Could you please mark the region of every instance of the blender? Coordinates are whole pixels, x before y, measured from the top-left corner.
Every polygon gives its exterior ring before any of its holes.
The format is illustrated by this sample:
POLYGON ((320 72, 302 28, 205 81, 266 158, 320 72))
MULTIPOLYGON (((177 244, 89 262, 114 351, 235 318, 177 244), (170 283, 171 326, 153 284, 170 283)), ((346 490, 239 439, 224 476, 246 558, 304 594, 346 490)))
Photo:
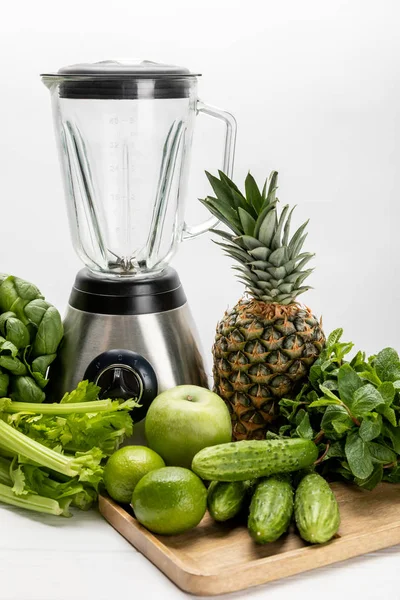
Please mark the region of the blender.
POLYGON ((73 246, 85 266, 77 275, 70 297, 64 322, 65 334, 56 362, 51 366, 52 398, 57 401, 67 391, 73 390, 81 379, 89 379, 101 387, 101 397, 137 398, 142 407, 134 411, 135 421, 143 419, 151 402, 158 393, 174 386, 187 383, 209 387, 196 330, 178 274, 169 264, 181 241, 196 237, 217 224, 216 217, 194 226, 186 223, 184 217, 185 198, 189 172, 192 139, 196 116, 201 113, 223 121, 225 125, 223 163, 223 171, 231 176, 233 167, 236 127, 234 118, 227 112, 206 105, 197 98, 198 75, 184 68, 147 61, 135 62, 110 60, 97 63, 72 65, 41 77, 51 94, 55 130, 61 165, 73 246))

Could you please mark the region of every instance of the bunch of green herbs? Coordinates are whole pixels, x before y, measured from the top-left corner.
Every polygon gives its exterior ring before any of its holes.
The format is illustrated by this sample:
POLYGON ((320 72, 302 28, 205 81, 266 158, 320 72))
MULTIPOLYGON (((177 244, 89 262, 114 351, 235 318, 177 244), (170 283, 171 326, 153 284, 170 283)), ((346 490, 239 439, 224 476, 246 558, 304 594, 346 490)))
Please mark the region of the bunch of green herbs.
POLYGON ((83 380, 71 394, 66 394, 59 404, 40 404, 15 402, 7 398, 0 399, 0 501, 29 509, 52 514, 69 516, 70 505, 86 510, 94 503, 103 477, 103 461, 118 448, 125 438, 132 434, 133 426, 130 411, 139 404, 133 399, 122 402, 118 400, 98 400, 99 388, 92 383, 83 380))
MULTIPOLYGON (((381 481, 400 482, 400 429, 399 425, 400 409, 400 361, 398 353, 392 348, 385 348, 376 355, 367 358, 365 352, 359 352, 350 360, 344 360, 354 347, 352 343, 341 341, 343 329, 337 329, 331 333, 327 340, 326 346, 310 370, 308 381, 294 399, 283 398, 280 402, 280 421, 279 436, 300 437, 313 440, 318 444, 320 454, 316 467, 323 475, 331 479, 340 478, 351 481, 364 488, 371 490, 381 481)), ((276 437, 276 433, 269 432, 266 437, 276 437)))

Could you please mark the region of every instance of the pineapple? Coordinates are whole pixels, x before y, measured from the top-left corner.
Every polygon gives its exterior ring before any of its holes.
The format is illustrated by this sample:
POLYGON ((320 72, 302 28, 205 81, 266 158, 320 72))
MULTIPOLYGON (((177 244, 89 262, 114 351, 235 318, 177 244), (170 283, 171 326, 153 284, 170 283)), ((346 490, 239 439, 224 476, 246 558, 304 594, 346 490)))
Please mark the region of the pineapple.
POLYGON ((245 180, 245 195, 224 173, 219 172, 220 179, 206 173, 216 196, 200 200, 231 231, 211 230, 223 239, 218 243, 230 257, 239 263, 235 268, 238 278, 246 285, 246 295, 218 323, 213 351, 214 361, 214 391, 224 399, 231 413, 234 440, 264 438, 267 429, 272 427, 278 413, 279 398, 294 396, 306 379, 310 368, 319 355, 326 341, 321 323, 308 308, 297 303, 297 297, 310 288, 302 284, 313 270, 305 268, 314 255, 301 251, 306 235, 307 220, 290 238, 290 224, 293 211, 287 204, 278 215, 276 193, 278 172, 272 171, 261 192, 250 173, 245 180))

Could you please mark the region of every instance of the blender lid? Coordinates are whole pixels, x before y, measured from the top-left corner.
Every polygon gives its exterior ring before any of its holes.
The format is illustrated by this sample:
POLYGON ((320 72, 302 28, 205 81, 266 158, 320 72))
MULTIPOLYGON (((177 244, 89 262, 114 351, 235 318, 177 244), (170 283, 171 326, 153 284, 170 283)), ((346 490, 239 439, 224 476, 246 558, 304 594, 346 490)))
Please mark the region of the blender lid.
POLYGON ((43 83, 52 90, 56 84, 60 98, 79 99, 113 99, 117 100, 126 99, 166 99, 185 98, 189 96, 199 74, 191 73, 187 68, 144 60, 140 61, 130 60, 106 60, 95 63, 85 63, 62 67, 57 73, 45 74, 41 75, 43 83))
POLYGON ((41 77, 54 77, 58 78, 71 77, 112 77, 119 78, 123 77, 132 78, 153 78, 170 76, 179 77, 197 77, 201 74, 191 73, 188 68, 156 62, 148 60, 138 60, 112 59, 91 63, 83 63, 66 66, 59 69, 57 73, 42 74, 41 77))

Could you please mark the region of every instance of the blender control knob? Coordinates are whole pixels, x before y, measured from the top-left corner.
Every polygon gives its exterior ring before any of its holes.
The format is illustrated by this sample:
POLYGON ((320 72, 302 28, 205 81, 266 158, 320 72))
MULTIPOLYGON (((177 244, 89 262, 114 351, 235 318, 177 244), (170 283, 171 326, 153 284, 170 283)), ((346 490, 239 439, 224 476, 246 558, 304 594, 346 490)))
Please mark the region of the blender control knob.
POLYGON ((144 418, 151 403, 158 393, 158 384, 155 372, 150 363, 141 355, 132 351, 124 349, 113 349, 100 354, 88 365, 83 378, 92 381, 101 388, 99 398, 119 398, 126 399, 133 398, 140 402, 141 406, 132 410, 131 415, 135 423, 144 418))

